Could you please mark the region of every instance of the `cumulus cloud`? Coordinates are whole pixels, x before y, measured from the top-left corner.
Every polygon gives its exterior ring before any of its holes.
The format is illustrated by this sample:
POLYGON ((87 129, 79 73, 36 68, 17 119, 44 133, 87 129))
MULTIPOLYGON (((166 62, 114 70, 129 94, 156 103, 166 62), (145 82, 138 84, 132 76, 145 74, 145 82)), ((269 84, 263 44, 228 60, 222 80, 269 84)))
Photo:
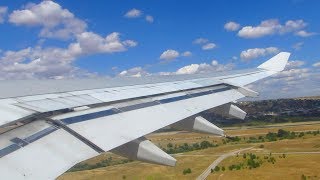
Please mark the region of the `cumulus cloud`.
POLYGON ((63 8, 58 4, 52 1, 43 1, 38 4, 29 4, 26 9, 18 10, 13 11, 9 16, 9 22, 14 23, 12 24, 23 26, 21 25, 30 26, 39 26, 42 28, 39 35, 42 37, 64 39, 68 39, 77 35, 85 31, 88 25, 83 21, 77 18, 68 10, 63 8))
POLYGON ((216 48, 216 44, 212 43, 208 43, 202 46, 202 50, 210 50, 216 48))
POLYGON ((240 26, 241 25, 235 22, 232 21, 227 23, 224 25, 224 28, 228 31, 235 31, 239 30, 240 26))
MULTIPOLYGON (((67 36, 72 36, 73 38, 66 47, 42 47, 43 39, 40 39, 38 44, 34 47, 28 47, 24 49, 12 51, 13 50, 3 51, 0 55, 0 75, 1 79, 50 78, 61 78, 70 77, 89 76, 96 75, 93 73, 89 73, 74 66, 74 61, 81 56, 100 53, 113 53, 125 51, 129 48, 137 46, 137 42, 132 40, 122 40, 120 37, 120 33, 116 32, 111 33, 105 36, 102 36, 93 32, 86 31, 86 25, 82 20, 78 19, 70 12, 66 9, 64 9, 58 4, 52 1, 43 1, 38 4, 30 4, 24 7, 27 9, 13 11, 10 15, 10 22, 17 25, 38 26, 42 27, 40 35, 45 31, 50 32, 52 36, 58 35, 60 31, 68 31, 67 36)), ((66 37, 66 36, 60 34, 57 38, 66 37)))
POLYGON ((160 59, 165 60, 171 60, 176 58, 180 56, 178 55, 180 55, 178 51, 170 49, 169 49, 165 51, 160 55, 160 59))
POLYGON ((263 99, 277 98, 296 97, 319 95, 320 82, 318 78, 320 74, 318 70, 312 68, 308 68, 302 67, 301 62, 299 66, 290 66, 286 67, 286 70, 274 75, 271 77, 253 84, 250 86, 254 89, 260 92, 260 98, 263 99))
POLYGON ((153 73, 147 72, 144 68, 140 67, 136 67, 126 70, 123 71, 118 74, 118 76, 122 76, 139 77, 143 76, 162 75, 174 75, 191 74, 208 73, 226 71, 232 70, 235 66, 235 65, 231 63, 225 64, 221 64, 216 60, 212 60, 211 63, 207 63, 191 64, 184 66, 172 72, 163 72, 153 73))
POLYGON ((138 45, 139 44, 135 41, 131 40, 127 40, 123 41, 123 44, 126 46, 130 47, 134 47, 138 45))
MULTIPOLYGON (((134 8, 132 9, 127 12, 125 12, 127 13, 123 16, 130 19, 139 18, 143 17, 143 15, 144 13, 140 10, 134 8)), ((146 15, 144 16, 146 22, 151 23, 155 22, 154 21, 154 17, 151 15, 146 15)))
POLYGON ((208 42, 209 40, 205 38, 198 38, 194 40, 193 43, 194 44, 203 44, 208 42))
POLYGON ((86 32, 79 34, 77 37, 77 43, 74 43, 73 45, 80 48, 82 54, 104 53, 110 53, 119 52, 127 50, 126 46, 127 47, 133 47, 137 45, 136 41, 131 40, 127 40, 123 41, 120 40, 120 34, 116 32, 114 32, 110 34, 105 37, 101 37, 101 36, 92 32, 86 32))
POLYGON ((192 56, 192 53, 190 51, 186 51, 182 53, 181 56, 187 57, 192 56))
MULTIPOLYGON (((185 66, 179 69, 178 69, 176 73, 179 74, 194 74, 199 70, 200 66, 199 64, 192 64, 185 66)), ((203 64, 202 67, 206 66, 208 64, 203 64)))
POLYGON ((242 51, 240 55, 241 59, 246 61, 260 57, 264 56, 271 55, 275 54, 279 52, 279 49, 275 47, 270 47, 266 48, 257 48, 249 49, 242 51))
POLYGON ((313 32, 308 32, 304 30, 301 30, 295 33, 295 35, 302 37, 309 37, 317 34, 313 32))
POLYGON ((6 51, 0 59, 0 73, 1 79, 41 78, 53 78, 57 76, 61 76, 68 77, 75 75, 81 71, 77 68, 72 66, 72 60, 79 55, 77 50, 73 46, 69 46, 67 49, 57 48, 48 48, 44 49, 40 47, 30 48, 31 47, 17 51, 6 51))
POLYGON ((205 38, 198 38, 194 40, 193 43, 194 44, 201 45, 202 50, 209 50, 213 49, 217 47, 215 43, 213 43, 209 42, 209 40, 205 38))
POLYGON ((211 64, 204 63, 196 64, 191 64, 183 67, 179 69, 174 73, 177 74, 196 74, 201 73, 218 72, 225 71, 233 69, 234 65, 234 64, 229 63, 231 64, 222 65, 224 64, 219 64, 217 60, 213 60, 211 63, 211 64))
POLYGON ((142 11, 134 8, 130 10, 124 15, 126 18, 137 18, 141 16, 143 14, 142 11))
POLYGON ((298 68, 304 65, 306 63, 303 61, 299 60, 296 60, 292 61, 288 61, 287 65, 286 66, 287 71, 289 69, 291 69, 298 68))
POLYGON ((137 44, 131 40, 120 41, 119 33, 115 32, 103 37, 92 32, 85 32, 80 34, 76 38, 76 42, 69 44, 67 48, 43 48, 39 46, 34 48, 28 48, 16 51, 5 51, 0 59, 0 65, 1 75, 4 77, 13 78, 14 74, 21 78, 23 77, 28 78, 32 76, 39 77, 51 78, 58 75, 69 76, 75 72, 78 72, 78 68, 73 67, 72 63, 78 58, 85 55, 101 53, 112 53, 125 51, 129 48, 137 44))
POLYGON ((136 77, 140 77, 150 75, 150 73, 149 73, 141 67, 136 67, 126 70, 123 71, 118 74, 118 76, 136 77))
POLYGON ((146 15, 145 20, 150 23, 153 23, 154 21, 154 20, 153 16, 149 15, 146 15))
POLYGON ((300 50, 304 44, 304 42, 299 42, 297 43, 296 43, 291 47, 296 50, 300 50))
POLYGON ((316 68, 320 67, 320 62, 316 62, 318 63, 315 63, 311 66, 316 67, 318 67, 316 68))
MULTIPOLYGON (((284 71, 276 74, 266 79, 255 83, 250 85, 252 89, 256 90, 256 91, 260 92, 259 98, 262 99, 278 98, 297 97, 310 96, 319 95, 320 85, 320 71, 313 64, 313 67, 305 67, 305 61, 297 60, 293 61, 289 61, 284 71)), ((320 68, 320 61, 319 66, 320 68)))
POLYGON ((3 6, 0 6, 0 23, 3 23, 5 19, 6 13, 7 15, 8 8, 3 6))
POLYGON ((263 21, 257 26, 245 26, 238 32, 238 36, 240 37, 247 38, 258 38, 269 35, 278 34, 282 34, 294 32, 297 32, 307 26, 307 22, 306 24, 303 20, 288 20, 285 24, 281 24, 277 19, 271 19, 263 21))

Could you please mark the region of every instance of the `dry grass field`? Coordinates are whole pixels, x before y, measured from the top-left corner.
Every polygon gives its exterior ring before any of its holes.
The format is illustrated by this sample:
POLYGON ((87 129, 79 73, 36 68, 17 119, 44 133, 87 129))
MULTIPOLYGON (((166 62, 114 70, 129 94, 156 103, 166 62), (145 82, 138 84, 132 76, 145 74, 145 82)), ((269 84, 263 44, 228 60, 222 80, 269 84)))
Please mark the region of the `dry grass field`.
MULTIPOLYGON (((216 159, 222 154, 238 149, 255 146, 250 152, 254 153, 262 158, 266 155, 272 153, 276 160, 275 164, 269 163, 264 163, 259 167, 254 169, 228 170, 211 173, 207 179, 301 179, 302 174, 311 179, 320 179, 320 135, 315 136, 310 134, 294 139, 285 139, 271 142, 255 143, 247 143, 244 141, 223 144, 222 139, 204 134, 183 132, 170 132, 168 133, 158 133, 149 135, 148 138, 153 142, 159 146, 165 147, 169 143, 177 144, 190 143, 190 144, 206 140, 210 142, 214 142, 219 144, 219 146, 206 149, 187 152, 173 155, 178 161, 176 167, 168 167, 144 163, 137 161, 94 169, 74 172, 68 172, 60 176, 58 180, 89 179, 101 180, 104 179, 194 179, 198 176, 216 159), (183 170, 189 168, 193 171, 189 174, 183 175, 183 170), (286 153, 286 158, 278 158, 282 153, 286 153), (319 154, 312 154, 307 152, 319 152, 319 154), (265 148, 259 148, 262 143, 265 148)), ((291 131, 307 131, 320 129, 320 124, 316 123, 311 125, 307 125, 275 127, 252 129, 242 128, 226 130, 226 134, 244 137, 264 135, 269 132, 277 132, 279 128, 291 131)), ((115 161, 125 159, 111 153, 107 153, 86 161, 89 164, 94 164, 104 159, 111 157, 115 161)), ((234 156, 224 160, 218 165, 227 167, 232 164, 241 162, 243 159, 239 154, 239 157, 234 156)))
MULTIPOLYGON (((266 179, 281 179, 300 180, 302 175, 304 175, 310 179, 320 179, 320 174, 319 170, 320 162, 320 154, 287 154, 285 158, 280 158, 276 155, 272 155, 276 157, 276 164, 269 163, 265 163, 260 167, 255 169, 251 169, 231 170, 233 171, 228 170, 217 172, 211 173, 207 179, 213 179, 211 180, 220 179, 220 180, 227 179, 225 180, 232 179, 246 179, 251 180, 257 179, 261 180, 266 179)), ((221 166, 227 166, 231 164, 234 164, 240 161, 242 157, 241 156, 237 157, 234 157, 227 159, 221 163, 221 166)))

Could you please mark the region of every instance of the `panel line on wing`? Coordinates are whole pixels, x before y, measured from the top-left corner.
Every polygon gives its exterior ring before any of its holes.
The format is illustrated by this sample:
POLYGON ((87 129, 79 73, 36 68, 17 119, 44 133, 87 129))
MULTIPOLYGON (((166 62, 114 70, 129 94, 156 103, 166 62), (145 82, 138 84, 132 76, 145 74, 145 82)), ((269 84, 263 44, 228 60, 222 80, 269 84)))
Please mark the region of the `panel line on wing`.
POLYGON ((141 103, 133 105, 116 108, 113 108, 101 111, 85 114, 66 118, 59 120, 65 124, 72 124, 81 122, 93 119, 99 118, 116 114, 123 112, 127 112, 130 111, 144 108, 154 106, 161 104, 171 103, 174 102, 192 98, 201 96, 220 92, 229 90, 232 88, 228 87, 224 87, 218 89, 210 90, 202 92, 194 93, 180 96, 163 99, 158 100, 154 101, 141 103))
POLYGON ((67 126, 62 122, 58 120, 55 120, 47 118, 45 119, 48 120, 48 121, 53 123, 67 132, 76 138, 81 141, 88 146, 94 150, 98 153, 100 153, 104 152, 104 150, 86 138, 80 134, 73 130, 67 126))

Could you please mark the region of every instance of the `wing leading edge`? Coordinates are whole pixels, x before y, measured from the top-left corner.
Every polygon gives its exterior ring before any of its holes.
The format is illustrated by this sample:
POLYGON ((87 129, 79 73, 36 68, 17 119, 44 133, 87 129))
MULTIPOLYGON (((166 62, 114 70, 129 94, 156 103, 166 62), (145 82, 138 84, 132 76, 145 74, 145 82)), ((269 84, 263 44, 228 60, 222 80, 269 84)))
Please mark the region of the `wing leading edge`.
POLYGON ((257 93, 243 86, 283 70, 289 58, 290 53, 282 52, 254 69, 229 75, 197 77, 179 81, 161 82, 128 86, 110 87, 97 89, 62 92, 58 93, 0 99, 0 111, 7 114, 8 119, 0 119, 0 173, 7 179, 53 179, 80 161, 93 157, 104 151, 111 151, 133 159, 171 166, 175 164, 175 159, 169 156, 142 136, 164 127, 170 125, 186 130, 193 130, 223 136, 223 130, 217 127, 201 117, 195 116, 200 112, 214 108, 214 112, 222 115, 236 117, 242 120, 247 114, 231 103, 241 98, 248 96, 255 97, 257 93))

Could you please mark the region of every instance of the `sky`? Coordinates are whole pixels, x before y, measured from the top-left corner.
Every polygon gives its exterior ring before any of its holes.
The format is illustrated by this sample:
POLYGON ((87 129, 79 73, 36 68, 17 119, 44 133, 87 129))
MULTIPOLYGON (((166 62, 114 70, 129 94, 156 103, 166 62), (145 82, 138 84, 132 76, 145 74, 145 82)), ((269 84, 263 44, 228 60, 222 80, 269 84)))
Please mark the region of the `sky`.
POLYGON ((320 36, 320 14, 318 10, 320 6, 320 0, 263 0, 259 1, 215 0, 190 0, 186 1, 178 0, 126 0, 118 1, 114 0, 89 2, 85 1, 63 1, 1 0, 0 5, 0 79, 50 79, 130 76, 139 78, 144 76, 189 74, 224 71, 238 69, 253 68, 282 51, 291 52, 290 60, 285 71, 270 78, 249 86, 261 92, 261 98, 275 98, 320 95, 320 56, 319 52, 320 36))

